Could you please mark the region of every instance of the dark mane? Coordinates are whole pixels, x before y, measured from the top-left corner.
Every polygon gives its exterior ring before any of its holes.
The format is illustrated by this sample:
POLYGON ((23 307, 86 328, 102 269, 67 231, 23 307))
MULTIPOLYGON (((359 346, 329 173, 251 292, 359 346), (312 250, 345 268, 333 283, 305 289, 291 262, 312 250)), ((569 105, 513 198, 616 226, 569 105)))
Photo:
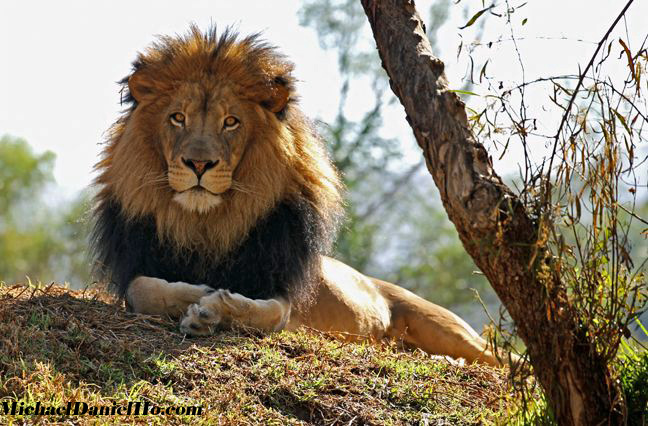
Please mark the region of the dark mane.
POLYGON ((124 297, 130 282, 139 275, 161 278, 171 282, 181 281, 196 284, 205 284, 216 289, 223 288, 254 299, 266 299, 282 295, 298 305, 304 305, 308 302, 319 277, 319 257, 330 250, 334 229, 330 229, 312 206, 303 200, 283 201, 253 228, 246 239, 229 254, 216 258, 196 250, 184 249, 178 252, 158 238, 153 218, 149 217, 127 220, 117 201, 108 201, 101 204, 95 213, 96 221, 92 235, 93 247, 96 257, 99 277, 110 284, 119 296, 124 297))

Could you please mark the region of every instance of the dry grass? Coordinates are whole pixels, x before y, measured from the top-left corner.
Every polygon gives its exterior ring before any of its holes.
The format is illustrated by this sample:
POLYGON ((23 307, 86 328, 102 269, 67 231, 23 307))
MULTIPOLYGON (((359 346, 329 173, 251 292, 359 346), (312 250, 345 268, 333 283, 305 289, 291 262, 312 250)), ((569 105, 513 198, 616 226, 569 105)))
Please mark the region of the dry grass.
POLYGON ((39 423, 110 424, 119 423, 202 424, 427 424, 474 424, 493 423, 505 416, 508 389, 505 371, 481 366, 457 366, 418 352, 401 351, 394 345, 369 345, 342 343, 329 336, 306 332, 265 335, 245 330, 223 333, 209 338, 187 339, 178 333, 175 322, 162 318, 129 314, 100 289, 77 292, 54 286, 39 289, 16 286, 0 288, 0 396, 2 402, 32 405, 37 403, 60 406, 72 400, 98 406, 126 405, 130 401, 148 401, 159 406, 180 405, 203 406, 201 416, 121 416, 117 418, 82 416, 0 416, 1 423, 39 423))

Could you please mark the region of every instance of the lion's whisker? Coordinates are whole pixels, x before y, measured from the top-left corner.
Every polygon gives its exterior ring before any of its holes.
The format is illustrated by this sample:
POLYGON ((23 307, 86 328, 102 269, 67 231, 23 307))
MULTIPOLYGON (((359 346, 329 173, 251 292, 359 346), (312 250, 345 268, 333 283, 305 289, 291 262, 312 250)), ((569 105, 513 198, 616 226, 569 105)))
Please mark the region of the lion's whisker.
POLYGON ((233 180, 231 184, 231 189, 240 192, 251 195, 262 196, 262 193, 259 191, 254 190, 254 189, 239 182, 233 180))
POLYGON ((133 191, 138 191, 145 187, 149 186, 154 189, 155 188, 162 188, 167 181, 168 183, 168 179, 166 174, 160 175, 156 173, 151 180, 147 177, 153 173, 149 173, 144 176, 143 182, 133 191))

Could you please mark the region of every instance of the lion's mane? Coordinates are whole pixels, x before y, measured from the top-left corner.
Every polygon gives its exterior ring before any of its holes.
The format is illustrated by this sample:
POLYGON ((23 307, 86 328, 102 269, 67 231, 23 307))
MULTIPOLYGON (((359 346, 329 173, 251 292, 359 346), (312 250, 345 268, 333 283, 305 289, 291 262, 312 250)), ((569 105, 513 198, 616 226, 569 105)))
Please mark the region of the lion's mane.
POLYGON ((218 36, 215 28, 203 33, 193 26, 187 35, 161 38, 137 58, 133 65, 133 73, 122 81, 122 99, 129 106, 111 129, 100 161, 96 166, 99 173, 96 183, 100 188, 95 200, 92 244, 100 279, 110 282, 122 297, 125 293, 131 280, 141 275, 230 289, 251 298, 268 298, 281 294, 299 302, 306 298, 318 280, 319 257, 329 251, 341 214, 340 181, 319 139, 298 109, 291 63, 256 35, 240 38, 230 30, 218 36), (259 128, 234 173, 234 178, 242 190, 230 190, 225 194, 223 202, 206 213, 191 212, 172 201, 173 192, 164 181, 165 164, 155 146, 158 142, 159 112, 153 107, 138 110, 138 103, 128 91, 128 79, 136 73, 144 73, 151 78, 160 97, 171 95, 179 82, 209 81, 212 85, 224 80, 237 88, 238 97, 262 102, 276 90, 288 91, 290 101, 279 111, 262 108, 264 116, 257 121, 259 128))

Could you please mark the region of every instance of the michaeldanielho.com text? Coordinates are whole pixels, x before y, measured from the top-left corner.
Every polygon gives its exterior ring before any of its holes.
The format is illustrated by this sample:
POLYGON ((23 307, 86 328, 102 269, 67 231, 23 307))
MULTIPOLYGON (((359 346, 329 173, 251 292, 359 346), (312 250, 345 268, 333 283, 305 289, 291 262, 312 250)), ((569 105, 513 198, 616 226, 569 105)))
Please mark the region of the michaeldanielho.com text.
POLYGON ((21 415, 50 416, 54 415, 61 416, 70 416, 74 415, 83 416, 106 416, 129 415, 202 415, 202 406, 169 406, 163 407, 152 404, 147 401, 140 401, 130 402, 126 405, 107 405, 95 406, 82 402, 69 402, 65 405, 55 406, 44 405, 37 401, 34 405, 27 405, 23 402, 18 403, 15 401, 11 402, 3 401, 1 409, 4 415, 21 415))

